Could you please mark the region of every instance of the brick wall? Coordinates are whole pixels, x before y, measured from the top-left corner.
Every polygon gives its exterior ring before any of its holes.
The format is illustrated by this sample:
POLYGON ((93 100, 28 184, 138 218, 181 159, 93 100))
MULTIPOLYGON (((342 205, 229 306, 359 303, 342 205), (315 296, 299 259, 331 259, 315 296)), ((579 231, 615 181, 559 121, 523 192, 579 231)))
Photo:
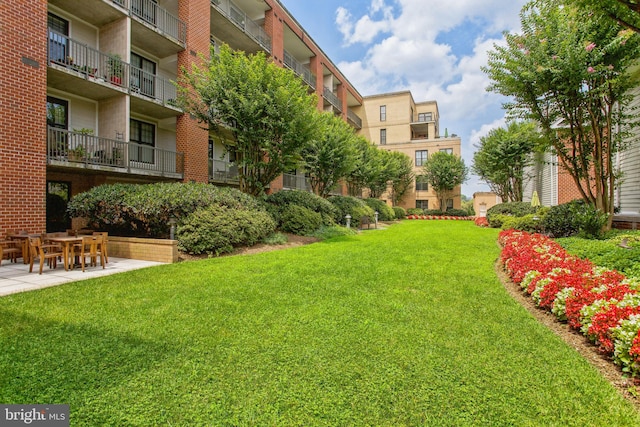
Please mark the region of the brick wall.
POLYGON ((0 235, 18 229, 44 233, 46 226, 45 210, 46 194, 46 99, 46 78, 47 70, 46 43, 42 41, 47 39, 47 0, 34 0, 27 2, 12 2, 4 1, 0 3, 0 20, 3 43, 0 44, 0 114, 4 120, 0 131, 0 235))
MULTIPOLYGON (((176 125, 176 151, 185 153, 185 162, 184 181, 208 182, 208 131, 199 124, 187 114, 178 117, 176 125)), ((191 68, 191 64, 198 60, 198 53, 208 54, 210 43, 210 0, 179 0, 179 18, 187 23, 187 48, 178 54, 178 67, 191 68)))

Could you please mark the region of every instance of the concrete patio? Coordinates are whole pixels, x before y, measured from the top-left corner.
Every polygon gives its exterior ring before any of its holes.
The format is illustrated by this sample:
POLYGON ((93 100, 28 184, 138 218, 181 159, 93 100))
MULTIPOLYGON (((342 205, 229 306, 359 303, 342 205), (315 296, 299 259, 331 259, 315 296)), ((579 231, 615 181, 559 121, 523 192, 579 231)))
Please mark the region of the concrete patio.
POLYGON ((34 265, 34 272, 29 274, 29 265, 23 264, 21 260, 17 263, 11 263, 5 259, 0 266, 0 297, 15 293, 29 291, 76 281, 118 273, 163 264, 158 262, 109 257, 109 262, 106 264, 104 269, 100 267, 87 267, 83 273, 80 266, 66 272, 60 262, 56 269, 51 269, 45 265, 42 275, 38 274, 39 265, 34 265))

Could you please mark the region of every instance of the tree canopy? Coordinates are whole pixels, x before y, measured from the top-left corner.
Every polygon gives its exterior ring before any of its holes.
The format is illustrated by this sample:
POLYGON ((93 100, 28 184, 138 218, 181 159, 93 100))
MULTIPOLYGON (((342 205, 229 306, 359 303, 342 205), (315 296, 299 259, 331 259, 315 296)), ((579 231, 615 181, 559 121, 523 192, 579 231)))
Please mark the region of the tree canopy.
POLYGON ((640 32, 640 3, 635 0, 571 0, 570 2, 586 10, 600 14, 609 18, 621 25, 636 32, 640 32))
POLYGON ((504 128, 492 129, 487 136, 481 138, 479 147, 474 154, 472 171, 487 183, 493 192, 497 194, 503 201, 508 202, 522 201, 525 178, 524 172, 526 167, 532 164, 532 152, 541 145, 541 136, 537 130, 534 122, 520 122, 512 121, 504 128))
POLYGON ((456 186, 459 186, 467 180, 469 171, 465 164, 463 159, 456 155, 445 152, 435 152, 429 156, 423 166, 423 175, 429 184, 436 193, 441 211, 446 211, 446 200, 454 196, 453 192, 456 186))
POLYGON ((322 197, 327 197, 336 184, 350 174, 355 167, 357 158, 355 145, 356 137, 353 128, 340 118, 331 113, 318 113, 319 131, 316 136, 309 141, 302 149, 303 167, 305 171, 309 176, 312 189, 314 193, 322 197))
POLYGON ((483 69, 492 81, 489 90, 511 97, 512 101, 504 105, 512 117, 535 120, 553 151, 557 154, 560 165, 570 174, 583 198, 604 213, 613 214, 613 197, 616 175, 613 159, 615 153, 621 149, 625 133, 635 121, 635 116, 630 114, 628 89, 632 86, 629 76, 625 71, 638 58, 639 36, 628 30, 624 30, 611 20, 585 10, 567 6, 560 1, 550 0, 536 0, 526 5, 521 12, 521 34, 505 33, 506 45, 495 45, 489 56, 488 66, 483 69))
POLYGON ((285 171, 298 167, 301 162, 301 151, 308 141, 316 137, 316 101, 314 96, 308 94, 308 89, 301 79, 289 70, 276 66, 261 52, 247 56, 242 52, 233 50, 226 45, 222 45, 218 54, 211 52, 210 58, 202 58, 202 66, 194 65, 191 70, 184 70, 179 89, 179 105, 187 112, 206 124, 210 130, 216 131, 223 127, 231 129, 234 138, 223 140, 226 149, 234 149, 239 172, 240 190, 256 196, 263 194, 268 185, 285 171))

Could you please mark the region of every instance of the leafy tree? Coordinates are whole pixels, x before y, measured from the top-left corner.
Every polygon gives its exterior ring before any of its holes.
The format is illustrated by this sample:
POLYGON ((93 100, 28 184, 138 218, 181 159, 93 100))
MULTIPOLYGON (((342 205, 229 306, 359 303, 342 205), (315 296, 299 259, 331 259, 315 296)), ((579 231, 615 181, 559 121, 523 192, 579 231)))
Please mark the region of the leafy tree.
POLYGON ((235 139, 224 141, 226 148, 235 150, 239 171, 240 187, 242 191, 256 196, 263 194, 267 185, 284 172, 296 168, 301 162, 300 152, 303 146, 316 135, 316 123, 314 119, 316 99, 307 93, 307 88, 302 81, 290 71, 275 65, 261 52, 248 56, 223 44, 218 55, 211 52, 210 59, 202 59, 202 66, 194 65, 191 70, 184 70, 181 79, 179 102, 183 109, 215 131, 222 127, 231 129, 235 139))
POLYGON ((572 0, 571 3, 590 11, 603 15, 612 19, 619 24, 636 32, 640 32, 640 4, 634 0, 572 0))
POLYGON ((390 152, 390 160, 394 165, 393 169, 394 173, 391 178, 392 186, 392 202, 394 206, 400 204, 400 203, 407 192, 412 186, 415 179, 415 174, 413 171, 413 162, 411 158, 404 153, 396 152, 390 152))
POLYGON ((320 113, 319 118, 320 128, 317 136, 309 141, 302 150, 302 156, 304 164, 304 169, 309 175, 312 189, 314 193, 322 197, 327 197, 334 186, 354 169, 356 161, 355 143, 356 137, 352 127, 340 118, 330 113, 320 113))
POLYGON ((423 175, 436 193, 441 211, 446 211, 446 200, 453 197, 453 190, 467 180, 469 171, 465 165, 463 159, 453 154, 442 152, 437 152, 429 156, 423 167, 423 175))
POLYGON ((531 154, 540 144, 541 137, 534 122, 517 122, 513 121, 508 124, 506 128, 499 128, 491 130, 487 136, 481 138, 480 145, 474 155, 472 169, 474 173, 487 182, 492 191, 498 195, 504 201, 522 201, 523 195, 524 171, 526 167, 532 164, 532 158, 531 154))
MULTIPOLYGON (((522 9, 521 18, 522 33, 518 34, 505 33, 506 46, 495 45, 489 56, 488 66, 483 69, 494 83, 488 89, 510 97, 514 100, 504 105, 512 116, 535 120, 558 158, 561 166, 570 174, 584 199, 603 213, 613 214, 613 193, 616 181, 616 171, 613 160, 614 154, 623 148, 622 141, 636 118, 629 114, 629 90, 632 86, 631 79, 624 71, 638 58, 640 37, 629 30, 623 30, 610 20, 581 9, 565 6, 563 2, 551 0, 532 1, 522 9)), ((609 228, 613 215, 609 216, 609 228)))
POLYGON ((378 150, 375 145, 362 136, 356 136, 355 144, 356 156, 355 166, 351 173, 346 178, 349 195, 355 197, 361 197, 363 189, 368 188, 372 179, 381 173, 382 166, 381 159, 378 155, 378 150))
POLYGON ((366 186, 369 190, 369 198, 379 198, 387 191, 389 183, 396 174, 396 164, 392 159, 391 152, 374 147, 373 155, 371 160, 374 162, 373 167, 369 169, 370 173, 366 182, 366 186))

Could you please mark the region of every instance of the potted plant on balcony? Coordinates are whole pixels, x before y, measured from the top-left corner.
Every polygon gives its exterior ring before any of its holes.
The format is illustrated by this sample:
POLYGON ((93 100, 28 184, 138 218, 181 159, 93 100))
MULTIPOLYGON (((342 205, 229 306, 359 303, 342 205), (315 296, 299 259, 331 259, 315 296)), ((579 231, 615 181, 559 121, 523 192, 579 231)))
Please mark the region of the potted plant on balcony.
POLYGON ((80 162, 84 160, 86 153, 86 151, 83 145, 80 144, 68 150, 68 159, 69 161, 80 162))
POLYGON ((122 80, 124 72, 124 66, 120 54, 110 54, 107 61, 107 67, 110 81, 117 85, 122 85, 122 80))

